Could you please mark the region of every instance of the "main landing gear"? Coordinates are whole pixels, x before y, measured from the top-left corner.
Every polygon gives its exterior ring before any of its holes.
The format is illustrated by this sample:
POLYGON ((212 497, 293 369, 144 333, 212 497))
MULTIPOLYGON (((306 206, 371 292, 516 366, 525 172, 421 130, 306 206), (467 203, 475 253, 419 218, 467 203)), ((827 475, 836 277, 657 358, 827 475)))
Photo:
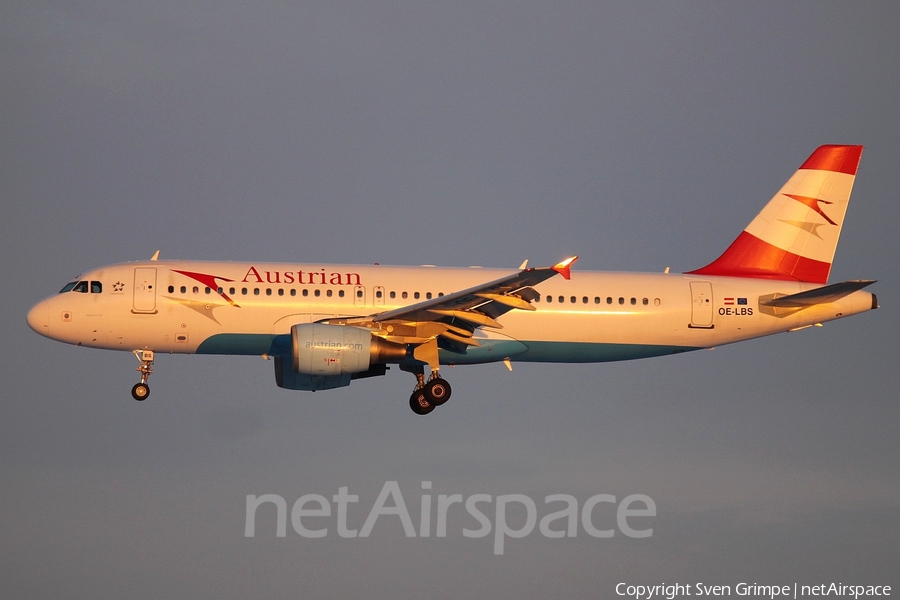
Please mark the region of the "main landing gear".
POLYGON ((409 400, 410 407, 417 415, 425 415, 434 410, 434 408, 443 404, 451 397, 451 386, 447 381, 440 377, 440 373, 436 370, 432 370, 429 382, 425 382, 423 367, 418 367, 414 370, 417 380, 417 385, 409 400))
POLYGON ((134 399, 138 401, 142 401, 149 397, 150 389, 147 382, 152 371, 152 367, 154 362, 154 352, 151 350, 134 350, 133 353, 140 363, 136 370, 141 373, 141 381, 133 386, 131 392, 134 399))

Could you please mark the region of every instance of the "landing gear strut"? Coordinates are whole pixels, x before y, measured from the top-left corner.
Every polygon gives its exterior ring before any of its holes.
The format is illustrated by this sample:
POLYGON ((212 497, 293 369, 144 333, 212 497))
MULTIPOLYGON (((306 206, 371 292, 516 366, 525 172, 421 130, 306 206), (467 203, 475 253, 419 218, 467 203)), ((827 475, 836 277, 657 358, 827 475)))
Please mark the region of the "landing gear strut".
POLYGON ((141 373, 141 381, 133 386, 131 392, 134 399, 138 401, 142 401, 149 397, 150 389, 147 382, 152 371, 152 367, 154 362, 154 352, 151 350, 134 350, 133 353, 140 363, 136 370, 141 373))

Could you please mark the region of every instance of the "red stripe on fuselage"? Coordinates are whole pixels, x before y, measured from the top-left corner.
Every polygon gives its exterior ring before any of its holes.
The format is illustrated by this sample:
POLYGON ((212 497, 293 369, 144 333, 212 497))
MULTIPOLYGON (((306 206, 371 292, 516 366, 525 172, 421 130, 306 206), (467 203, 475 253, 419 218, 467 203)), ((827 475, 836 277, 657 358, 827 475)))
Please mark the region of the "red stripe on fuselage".
POLYGON ((860 160, 863 146, 831 145, 825 145, 817 148, 814 152, 799 169, 822 170, 836 172, 852 175, 856 174, 860 160))
POLYGON ((803 257, 776 247, 744 231, 719 258, 705 267, 685 273, 700 275, 755 278, 781 280, 794 280, 813 283, 826 283, 830 272, 831 264, 803 257))

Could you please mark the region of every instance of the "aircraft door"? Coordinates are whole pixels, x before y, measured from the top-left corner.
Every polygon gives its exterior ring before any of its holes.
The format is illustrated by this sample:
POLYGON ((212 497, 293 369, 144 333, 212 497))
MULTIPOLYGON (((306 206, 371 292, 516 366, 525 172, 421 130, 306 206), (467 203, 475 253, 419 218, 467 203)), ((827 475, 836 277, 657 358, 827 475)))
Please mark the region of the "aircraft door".
POLYGON ((710 282, 692 281, 690 284, 692 300, 691 328, 702 328, 711 329, 714 327, 713 320, 712 286, 710 282))
POLYGON ((153 314, 157 312, 156 307, 156 285, 157 269, 154 267, 135 267, 134 272, 133 305, 133 313, 153 314))

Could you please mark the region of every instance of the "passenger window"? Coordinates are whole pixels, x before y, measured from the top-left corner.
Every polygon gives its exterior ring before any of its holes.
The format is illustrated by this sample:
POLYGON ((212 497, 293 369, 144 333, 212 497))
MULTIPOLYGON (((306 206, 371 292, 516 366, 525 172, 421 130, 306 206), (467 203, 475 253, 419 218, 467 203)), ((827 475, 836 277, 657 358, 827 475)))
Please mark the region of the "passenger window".
POLYGON ((620 305, 624 305, 625 301, 624 297, 620 297, 618 298, 618 302, 620 305))
POLYGON ((253 292, 255 296, 256 295, 259 295, 260 291, 259 288, 254 288, 253 292))
POLYGON ((548 295, 546 298, 546 300, 548 303, 552 303, 552 296, 548 295))
POLYGON ((637 302, 636 298, 632 297, 630 300, 631 305, 636 305, 637 303, 637 302))
POLYGON ((565 301, 564 296, 559 296, 558 300, 560 303, 564 303, 565 301))
POLYGON ((576 304, 577 300, 575 296, 571 296, 570 298, 570 302, 574 304, 575 302, 576 304))
POLYGON ((316 289, 314 292, 314 296, 316 297, 320 297, 321 293, 319 289, 316 289))
POLYGON ((361 290, 357 290, 356 295, 357 298, 362 298, 363 296, 363 291, 361 290))
POLYGON ((432 294, 433 293, 429 292, 427 293, 426 294, 426 299, 430 299, 432 298, 432 294))
POLYGON ((419 292, 415 292, 414 295, 414 299, 418 299, 420 298, 420 294, 419 292))
POLYGON ((584 296, 582 300, 583 304, 588 304, 589 301, 587 296, 584 296))
POLYGON ((599 297, 595 297, 594 299, 594 303, 596 304, 600 304, 601 302, 601 298, 599 297))
POLYGON ((390 293, 390 297, 391 299, 395 299, 396 297, 396 293, 395 291, 391 291, 390 293))
POLYGON ((401 293, 402 299, 407 299, 408 297, 408 293, 405 291, 401 293))
POLYGON ((186 286, 181 286, 180 289, 180 293, 185 294, 187 290, 186 286))
POLYGON ((243 295, 247 295, 248 293, 248 289, 246 288, 242 288, 241 293, 243 295))
POLYGON ((271 296, 272 294, 272 289, 270 288, 266 288, 266 294, 267 296, 271 296))
POLYGON ((649 302, 648 298, 643 298, 642 300, 642 304, 645 306, 646 306, 650 303, 649 302))
POLYGON ((284 294, 284 290, 283 288, 279 288, 278 290, 278 294, 279 296, 283 296, 284 294))
POLYGON ((296 289, 291 289, 290 291, 290 295, 292 296, 296 296, 296 289))
POLYGON ((195 294, 199 293, 199 288, 196 286, 195 285, 192 289, 192 292, 195 294))
POLYGON ((168 293, 174 293, 175 287, 171 285, 166 289, 168 289, 168 293))
POLYGON ((607 304, 613 304, 613 298, 611 297, 607 297, 607 304))
POLYGON ((377 290, 379 291, 376 291, 376 298, 380 299, 383 297, 383 293, 381 290, 377 290))
POLYGON ((328 297, 332 297, 333 293, 334 292, 330 289, 326 291, 326 296, 328 297))
MULTIPOLYGON (((231 295, 235 295, 236 289, 233 287, 229 289, 229 294, 231 295)), ((207 288, 207 292, 209 289, 210 288, 207 288)))
POLYGON ((303 289, 302 294, 303 297, 308 297, 309 293, 309 290, 307 289, 303 289))
POLYGON ((338 294, 341 298, 345 297, 345 292, 344 290, 340 290, 338 294))

